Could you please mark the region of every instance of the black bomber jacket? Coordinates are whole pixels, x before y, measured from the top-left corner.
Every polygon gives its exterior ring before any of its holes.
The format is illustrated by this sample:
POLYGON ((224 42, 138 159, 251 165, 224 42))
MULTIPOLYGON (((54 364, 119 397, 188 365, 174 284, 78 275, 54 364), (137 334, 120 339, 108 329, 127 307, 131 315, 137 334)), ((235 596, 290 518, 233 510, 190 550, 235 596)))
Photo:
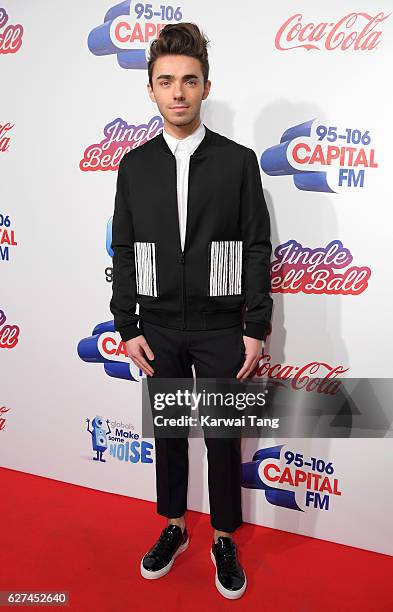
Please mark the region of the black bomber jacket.
POLYGON ((110 309, 114 317, 114 327, 124 342, 141 334, 138 319, 176 329, 187 330, 216 329, 242 323, 243 335, 263 339, 270 325, 273 300, 270 296, 270 261, 271 251, 269 215, 263 192, 258 162, 254 151, 210 129, 205 125, 205 136, 190 158, 185 242, 183 251, 181 247, 177 200, 176 160, 161 132, 150 140, 125 154, 119 164, 112 229, 113 269, 113 283, 110 309), (136 303, 140 311, 136 315, 136 303))

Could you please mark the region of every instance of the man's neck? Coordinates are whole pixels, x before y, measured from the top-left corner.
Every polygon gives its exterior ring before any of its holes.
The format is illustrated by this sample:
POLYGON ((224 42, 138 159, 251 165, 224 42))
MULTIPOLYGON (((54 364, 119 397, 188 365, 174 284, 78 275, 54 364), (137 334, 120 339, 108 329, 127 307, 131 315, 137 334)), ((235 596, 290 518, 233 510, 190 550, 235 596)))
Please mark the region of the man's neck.
POLYGON ((164 124, 163 128, 167 133, 175 138, 179 139, 183 139, 195 132, 201 124, 201 120, 198 116, 193 122, 187 125, 183 126, 177 126, 169 123, 164 120, 164 124))

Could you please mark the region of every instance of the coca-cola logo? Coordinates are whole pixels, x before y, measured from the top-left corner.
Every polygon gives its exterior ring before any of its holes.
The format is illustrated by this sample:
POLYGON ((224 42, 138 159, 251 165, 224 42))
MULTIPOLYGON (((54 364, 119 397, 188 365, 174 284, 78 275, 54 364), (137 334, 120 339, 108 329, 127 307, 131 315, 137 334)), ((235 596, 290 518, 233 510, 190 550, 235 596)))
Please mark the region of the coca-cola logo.
POLYGON ((80 169, 84 172, 91 171, 98 171, 117 170, 122 157, 131 150, 140 146, 157 135, 163 129, 163 119, 159 116, 155 116, 146 124, 132 125, 118 117, 104 127, 104 138, 97 144, 89 145, 86 149, 83 157, 79 164, 80 169))
POLYGON ((9 408, 6 408, 6 406, 0 406, 0 431, 4 430, 5 429, 6 421, 6 417, 2 416, 4 414, 10 410, 9 408))
POLYGON ((293 239, 289 241, 276 247, 274 252, 275 258, 271 263, 271 278, 272 292, 283 293, 295 293, 340 295, 358 295, 367 289, 371 271, 367 266, 348 266, 354 258, 348 249, 344 247, 341 241, 333 240, 327 246, 313 249, 304 247, 293 239), (347 268, 344 272, 342 268, 347 268))
POLYGON ((306 22, 302 14, 298 13, 290 16, 281 26, 278 30, 275 37, 275 46, 277 50, 284 51, 299 48, 304 48, 308 50, 324 50, 331 51, 338 50, 345 51, 351 48, 355 51, 371 51, 379 45, 382 35, 380 25, 391 15, 380 12, 373 16, 365 12, 350 12, 336 22, 306 22))
POLYGON ((9 133, 14 126, 14 124, 11 125, 11 124, 7 122, 3 124, 0 123, 0 153, 8 151, 10 147, 10 133, 9 133))
POLYGON ((23 30, 23 26, 20 24, 16 24, 14 25, 9 23, 6 25, 8 21, 8 15, 5 9, 0 7, 0 50, 0 54, 7 54, 16 53, 20 49, 22 42, 23 30), (1 31, 3 27, 5 28, 1 31))
POLYGON ((296 390, 303 390, 307 392, 314 392, 332 395, 336 394, 340 387, 342 381, 334 379, 341 376, 350 369, 341 365, 333 366, 321 361, 315 361, 307 363, 301 366, 277 363, 273 365, 271 355, 266 353, 262 350, 261 356, 255 373, 255 377, 267 377, 275 380, 280 384, 285 385, 290 384, 290 387, 296 390))

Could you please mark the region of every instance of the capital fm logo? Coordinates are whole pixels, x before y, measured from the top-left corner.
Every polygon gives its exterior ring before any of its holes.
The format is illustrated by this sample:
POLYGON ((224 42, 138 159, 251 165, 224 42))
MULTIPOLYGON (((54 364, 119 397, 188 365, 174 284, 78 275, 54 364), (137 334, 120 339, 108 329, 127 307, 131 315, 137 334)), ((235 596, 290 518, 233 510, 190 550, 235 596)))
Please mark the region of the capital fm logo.
POLYGON ((79 163, 79 167, 82 172, 117 170, 121 159, 127 152, 142 145, 162 132, 163 128, 163 120, 161 116, 157 115, 149 120, 146 124, 142 123, 138 125, 129 124, 119 116, 104 127, 104 138, 98 143, 91 144, 85 149, 83 157, 79 163))
POLYGON ((9 261, 10 251, 10 247, 13 251, 13 247, 17 246, 17 243, 15 239, 15 230, 11 228, 12 223, 9 215, 5 215, 2 213, 0 213, 0 262, 9 261))
POLYGON ((161 30, 170 22, 180 22, 183 18, 182 9, 178 6, 160 4, 154 5, 150 3, 132 2, 132 0, 126 0, 115 5, 106 12, 103 24, 99 25, 91 30, 88 36, 87 44, 90 51, 96 56, 111 55, 116 55, 118 64, 121 68, 130 69, 147 69, 148 61, 148 49, 151 42, 158 37, 161 30))
POLYGON ((301 12, 291 15, 279 28, 275 37, 275 48, 280 51, 285 51, 301 48, 308 50, 345 51, 349 49, 355 51, 370 51, 378 47, 382 37, 381 26, 391 13, 380 12, 374 15, 364 12, 351 12, 336 20, 330 19, 320 22, 307 21, 301 12))
POLYGON ((22 24, 14 24, 8 23, 9 16, 8 15, 5 8, 0 7, 0 54, 13 54, 20 50, 22 43, 22 39, 24 30, 22 24))
POLYGON ((291 510, 303 512, 309 509, 329 511, 333 502, 342 495, 339 480, 336 475, 334 466, 332 462, 318 457, 309 456, 290 450, 283 451, 285 444, 258 450, 250 462, 242 463, 242 487, 264 491, 265 497, 270 504, 291 510))
POLYGON ((261 167, 265 173, 271 176, 285 176, 292 175, 295 186, 299 190, 316 192, 337 193, 349 189, 356 190, 364 188, 367 184, 367 177, 378 168, 377 156, 373 143, 372 135, 369 130, 356 129, 351 126, 325 125, 319 119, 315 118, 291 127, 284 131, 278 144, 268 148, 262 154, 260 160, 261 167))
POLYGON ((121 339, 119 332, 115 331, 114 326, 114 320, 99 323, 91 330, 91 335, 80 340, 77 346, 77 352, 80 359, 87 363, 91 363, 102 364, 105 372, 109 376, 134 382, 140 381, 145 375, 143 371, 135 365, 128 355, 125 344, 121 339))
POLYGON ((139 434, 135 432, 133 424, 124 424, 115 420, 104 419, 102 416, 96 416, 92 419, 87 418, 87 431, 90 435, 91 439, 91 448, 93 455, 92 459, 99 462, 106 462, 104 455, 107 453, 109 457, 124 462, 132 464, 139 463, 153 463, 153 458, 150 456, 154 445, 149 442, 141 439, 139 434))
POLYGON ((7 319, 4 311, 0 309, 0 349, 13 349, 17 345, 19 338, 20 329, 18 325, 10 324, 5 323, 7 319))
POLYGON ((281 293, 293 293, 340 295, 358 295, 362 293, 368 288, 368 284, 371 274, 370 268, 366 266, 352 266, 353 257, 349 249, 345 248, 340 240, 332 240, 327 246, 313 249, 306 247, 294 240, 290 240, 277 246, 274 252, 275 257, 271 264, 271 276, 272 292, 281 293))

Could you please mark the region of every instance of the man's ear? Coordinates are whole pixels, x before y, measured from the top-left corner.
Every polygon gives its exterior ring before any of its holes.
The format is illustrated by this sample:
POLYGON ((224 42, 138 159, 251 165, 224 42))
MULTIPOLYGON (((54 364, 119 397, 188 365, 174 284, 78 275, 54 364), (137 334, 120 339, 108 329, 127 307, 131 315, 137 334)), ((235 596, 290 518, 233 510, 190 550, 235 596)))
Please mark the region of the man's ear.
POLYGON ((147 88, 148 94, 150 98, 153 102, 156 102, 153 90, 149 82, 147 84, 147 88))
POLYGON ((211 81, 209 80, 207 80, 204 86, 204 92, 202 98, 203 100, 207 98, 209 94, 211 85, 211 81))

